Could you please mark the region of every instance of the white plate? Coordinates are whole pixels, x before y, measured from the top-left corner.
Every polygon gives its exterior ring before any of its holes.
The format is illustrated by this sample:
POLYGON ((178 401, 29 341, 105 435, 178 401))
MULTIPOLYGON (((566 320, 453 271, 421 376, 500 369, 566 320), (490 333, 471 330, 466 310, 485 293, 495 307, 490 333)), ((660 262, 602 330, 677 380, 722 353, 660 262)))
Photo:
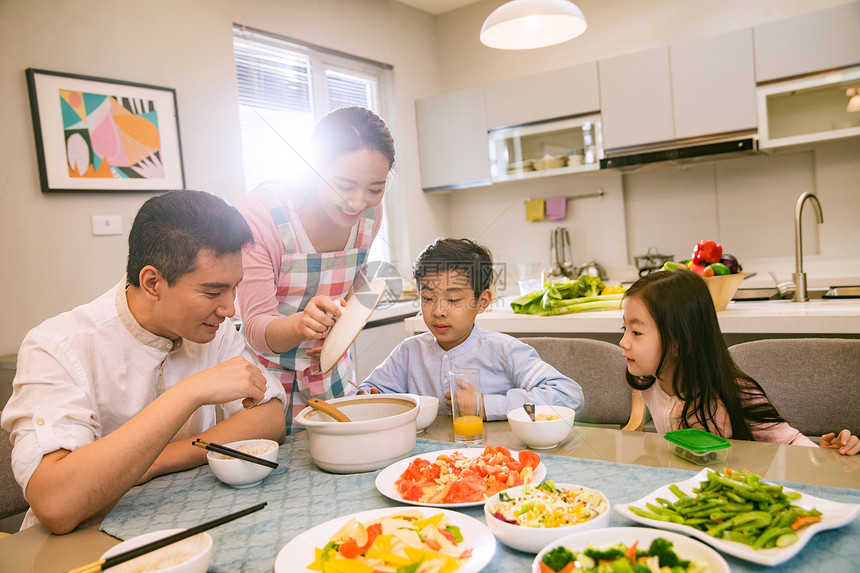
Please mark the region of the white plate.
MULTIPOLYGON (((366 511, 333 519, 309 529, 295 537, 282 548, 278 554, 274 566, 275 573, 286 573, 311 571, 305 567, 315 561, 315 548, 323 548, 335 533, 352 517, 363 522, 406 510, 415 509, 408 507, 393 507, 366 511)), ((482 570, 492 558, 496 544, 495 538, 486 526, 476 519, 457 512, 440 509, 426 512, 426 516, 444 513, 452 525, 458 526, 463 537, 462 548, 467 549, 472 548, 472 556, 458 569, 458 573, 476 573, 482 570)))
POLYGON ((342 311, 341 316, 337 318, 324 340, 320 355, 320 368, 322 373, 328 373, 348 349, 363 328, 379 302, 387 284, 386 279, 377 279, 368 283, 357 292, 352 293, 342 311))
MULTIPOLYGON (((450 455, 458 451, 469 457, 479 457, 483 452, 485 448, 461 448, 431 452, 410 457, 392 464, 383 469, 377 476, 375 483, 379 492, 391 499, 400 502, 425 507, 456 508, 478 506, 485 504, 485 500, 461 503, 446 503, 434 504, 408 500, 404 499, 396 487, 395 483, 413 460, 419 458, 427 459, 432 462, 441 454, 450 455)), ((533 477, 530 483, 537 484, 544 480, 547 473, 546 466, 541 462, 533 473, 533 477)), ((519 451, 511 450, 511 454, 515 459, 519 451)))
POLYGON ((694 561, 705 564, 709 573, 729 573, 730 569, 725 560, 715 551, 706 545, 682 535, 655 529, 636 527, 609 527, 575 533, 560 539, 548 545, 538 553, 532 565, 532 573, 540 573, 540 562, 544 554, 551 549, 558 546, 564 546, 573 551, 582 551, 590 544, 600 547, 617 543, 623 543, 629 546, 639 540, 639 549, 646 549, 654 539, 661 537, 673 542, 673 549, 682 559, 694 561))
MULTIPOLYGON (((815 508, 822 512, 822 520, 799 530, 797 542, 786 547, 754 550, 750 546, 737 542, 715 538, 702 531, 690 526, 669 522, 658 521, 638 516, 629 510, 628 506, 635 506, 647 511, 646 502, 660 505, 656 498, 675 500, 675 496, 666 485, 632 503, 614 505, 614 509, 623 515, 637 522, 653 527, 677 531, 698 538, 725 553, 752 562, 769 566, 777 565, 786 561, 801 551, 816 532, 842 527, 854 520, 860 513, 860 504, 851 504, 835 502, 802 493, 800 498, 792 500, 792 504, 807 509, 815 508)), ((677 483, 678 487, 687 494, 696 495, 691 491, 708 478, 706 473, 714 471, 706 468, 688 480, 677 483)), ((786 487, 783 491, 787 493, 796 491, 786 487)))

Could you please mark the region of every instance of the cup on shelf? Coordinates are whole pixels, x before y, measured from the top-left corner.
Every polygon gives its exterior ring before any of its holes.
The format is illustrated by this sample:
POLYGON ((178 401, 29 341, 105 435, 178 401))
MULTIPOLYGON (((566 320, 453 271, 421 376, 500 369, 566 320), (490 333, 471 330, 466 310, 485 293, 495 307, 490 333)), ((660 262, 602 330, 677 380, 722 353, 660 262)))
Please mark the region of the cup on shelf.
POLYGON ((476 444, 482 442, 484 438, 483 415, 483 407, 480 380, 480 370, 475 368, 464 368, 450 371, 449 376, 450 381, 453 423, 456 442, 461 443, 476 444))

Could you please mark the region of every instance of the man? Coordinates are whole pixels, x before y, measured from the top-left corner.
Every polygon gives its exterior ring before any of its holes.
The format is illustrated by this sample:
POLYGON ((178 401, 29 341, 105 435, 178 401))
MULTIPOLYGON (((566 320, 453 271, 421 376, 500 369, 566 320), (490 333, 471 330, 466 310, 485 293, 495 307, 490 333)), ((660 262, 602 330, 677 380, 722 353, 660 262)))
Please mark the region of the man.
POLYGON ((285 394, 279 382, 265 378, 254 353, 227 318, 233 316, 236 287, 242 277, 242 250, 253 238, 241 214, 218 197, 199 191, 173 191, 147 200, 138 212, 129 235, 129 251, 126 278, 98 299, 48 320, 29 332, 20 349, 12 396, 3 412, 2 426, 12 433, 12 467, 31 507, 23 527, 40 522, 57 534, 67 533, 89 518, 102 516, 129 488, 163 474, 205 464, 206 451, 191 445, 194 436, 220 443, 250 438, 283 439, 285 428, 285 394), (226 419, 216 425, 215 405, 222 406, 226 419))

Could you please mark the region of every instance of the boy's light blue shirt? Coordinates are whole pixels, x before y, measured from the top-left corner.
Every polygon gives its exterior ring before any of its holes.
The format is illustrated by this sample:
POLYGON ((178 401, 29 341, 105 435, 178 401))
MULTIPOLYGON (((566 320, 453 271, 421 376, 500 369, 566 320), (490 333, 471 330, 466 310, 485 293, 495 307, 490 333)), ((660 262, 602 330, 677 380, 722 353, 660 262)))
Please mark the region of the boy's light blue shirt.
POLYGON ((445 405, 444 394, 451 389, 448 380, 450 371, 459 368, 479 368, 487 420, 503 420, 509 410, 522 407, 524 403, 563 405, 579 411, 583 404, 583 393, 579 385, 542 360, 532 347, 506 334, 486 331, 474 326, 471 334, 463 343, 448 351, 443 350, 430 332, 424 333, 406 339, 397 346, 381 365, 376 368, 360 386, 367 393, 373 386, 383 393, 405 392, 438 397, 440 402, 439 413, 451 415, 450 409, 445 405))

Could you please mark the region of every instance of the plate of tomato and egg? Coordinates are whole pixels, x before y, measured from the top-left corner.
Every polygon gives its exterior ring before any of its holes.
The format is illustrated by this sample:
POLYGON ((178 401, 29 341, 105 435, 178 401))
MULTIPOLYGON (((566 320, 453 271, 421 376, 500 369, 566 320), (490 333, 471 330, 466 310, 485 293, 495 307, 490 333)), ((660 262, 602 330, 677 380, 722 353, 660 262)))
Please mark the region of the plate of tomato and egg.
POLYGON ((464 507, 479 506, 497 492, 527 483, 538 484, 546 477, 547 471, 538 454, 528 450, 510 451, 503 447, 488 446, 484 448, 464 448, 436 451, 418 455, 393 463, 380 472, 375 481, 378 491, 393 500, 414 505, 433 507, 464 507))

